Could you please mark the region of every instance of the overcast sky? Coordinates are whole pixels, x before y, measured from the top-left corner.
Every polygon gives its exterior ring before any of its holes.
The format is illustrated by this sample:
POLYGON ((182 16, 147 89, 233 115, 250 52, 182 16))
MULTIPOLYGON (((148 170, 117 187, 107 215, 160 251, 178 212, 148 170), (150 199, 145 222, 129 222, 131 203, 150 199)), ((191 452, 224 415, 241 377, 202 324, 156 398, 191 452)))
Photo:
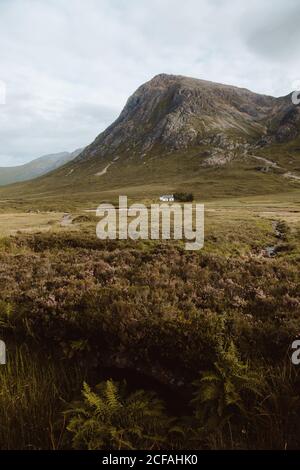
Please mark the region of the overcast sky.
POLYGON ((128 97, 139 85, 161 72, 185 75, 246 87, 254 91, 277 96, 284 95, 292 91, 294 81, 300 79, 300 56, 298 48, 300 41, 300 0, 252 0, 248 3, 238 0, 0 0, 0 80, 6 84, 6 104, 0 104, 0 165, 5 166, 23 163, 41 155, 79 148, 89 143, 118 116, 128 97))

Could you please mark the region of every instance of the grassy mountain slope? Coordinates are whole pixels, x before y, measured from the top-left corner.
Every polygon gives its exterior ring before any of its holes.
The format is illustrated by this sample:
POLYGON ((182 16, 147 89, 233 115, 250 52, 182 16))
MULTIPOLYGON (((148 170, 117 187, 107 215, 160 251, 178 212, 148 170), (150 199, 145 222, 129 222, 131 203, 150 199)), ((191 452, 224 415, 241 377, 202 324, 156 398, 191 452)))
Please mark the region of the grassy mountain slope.
POLYGON ((74 159, 81 153, 82 149, 78 149, 73 152, 62 152, 55 154, 51 154, 40 157, 22 165, 11 167, 0 167, 0 185, 6 185, 11 183, 29 180, 45 174, 56 169, 74 159))
POLYGON ((104 200, 115 200, 119 194, 126 194, 133 199, 154 200, 160 193, 181 190, 193 191, 198 199, 206 200, 238 196, 251 196, 284 192, 298 192, 300 185, 300 108, 293 105, 289 96, 278 98, 257 94, 245 89, 179 76, 160 74, 140 87, 129 99, 118 119, 102 133, 73 161, 54 171, 33 181, 8 186, 0 189, 1 206, 25 207, 38 205, 44 208, 66 209, 74 206, 93 207, 104 200))

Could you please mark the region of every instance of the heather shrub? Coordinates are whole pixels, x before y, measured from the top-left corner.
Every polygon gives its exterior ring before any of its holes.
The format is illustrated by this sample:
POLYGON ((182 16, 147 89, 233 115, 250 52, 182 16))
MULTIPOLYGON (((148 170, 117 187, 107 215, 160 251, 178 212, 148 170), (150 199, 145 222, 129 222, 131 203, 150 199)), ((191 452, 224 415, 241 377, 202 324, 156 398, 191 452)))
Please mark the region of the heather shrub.
MULTIPOLYGON (((179 425, 185 429, 183 441, 171 445, 205 448, 287 447, 298 446, 299 428, 295 417, 298 412, 299 382, 292 370, 280 376, 279 371, 286 367, 290 345, 300 332, 299 260, 295 254, 287 259, 283 253, 271 259, 251 254, 227 257, 220 253, 206 251, 188 252, 176 243, 100 241, 87 232, 56 234, 45 233, 19 236, 0 247, 0 337, 15 346, 25 343, 43 356, 72 368, 81 367, 95 378, 91 390, 99 382, 98 375, 105 368, 139 372, 168 388, 170 394, 180 392, 186 402, 188 418, 179 425), (196 382, 198 398, 189 406, 196 382), (217 422, 217 433, 212 430, 211 422, 217 422), (294 439, 286 424, 292 423, 294 439), (272 431, 268 436, 268 425, 272 431)), ((59 441, 61 446, 71 447, 71 437, 84 449, 96 444, 86 436, 75 439, 79 431, 73 421, 72 432, 59 441)), ((84 380, 78 378, 72 394, 67 386, 62 388, 63 401, 75 400, 84 380)), ((48 438, 41 441, 34 434, 40 432, 36 426, 30 439, 32 447, 53 447, 48 438)), ((59 397, 54 394, 53 412, 61 424, 59 397)), ((84 398, 82 405, 93 421, 95 410, 84 398)), ((21 448, 28 445, 23 433, 20 441, 12 439, 21 448)), ((42 376, 36 374, 32 382, 43 386, 42 376)), ((25 424, 29 415, 18 408, 19 415, 25 424)), ((60 389, 59 377, 51 373, 55 384, 60 389)), ((102 442, 117 446, 107 435, 102 442)), ((41 397, 32 391, 32 399, 40 403, 41 397)), ((121 397, 126 401, 133 391, 129 390, 121 397)), ((127 436, 132 447, 141 444, 127 436)), ((92 391, 103 398, 104 391, 92 391)), ((167 445, 156 440, 155 447, 167 445)), ((45 393, 51 395, 47 384, 45 393)), ((10 387, 4 399, 8 400, 10 387)), ((84 419, 79 413, 75 419, 84 419)), ((147 394, 142 398, 149 403, 147 394)), ((145 388, 142 381, 138 388, 145 388)))

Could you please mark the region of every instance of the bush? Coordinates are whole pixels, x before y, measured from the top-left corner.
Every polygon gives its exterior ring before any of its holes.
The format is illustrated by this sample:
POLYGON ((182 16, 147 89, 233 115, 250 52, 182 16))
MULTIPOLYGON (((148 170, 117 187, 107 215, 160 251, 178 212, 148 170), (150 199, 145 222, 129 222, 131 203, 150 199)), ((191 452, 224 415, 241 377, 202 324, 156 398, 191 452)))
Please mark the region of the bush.
POLYGON ((220 354, 219 360, 214 365, 214 370, 202 372, 199 380, 193 383, 196 388, 195 397, 192 402, 195 407, 195 415, 201 427, 205 426, 208 431, 220 430, 233 422, 243 423, 249 419, 249 413, 258 398, 262 396, 262 388, 263 384, 258 375, 251 371, 247 365, 242 363, 232 342, 227 349, 220 354))
POLYGON ((71 408, 66 414, 70 418, 67 428, 72 435, 72 444, 74 449, 98 450, 103 449, 117 450, 124 449, 157 449, 170 447, 169 437, 173 434, 180 433, 180 428, 173 426, 174 421, 165 414, 163 403, 152 393, 140 390, 130 394, 126 393, 126 389, 119 384, 109 380, 98 385, 94 391, 85 383, 83 389, 83 401, 74 403, 71 408))
POLYGON ((191 193, 175 193, 174 196, 175 201, 182 202, 193 202, 194 199, 194 195, 191 193))

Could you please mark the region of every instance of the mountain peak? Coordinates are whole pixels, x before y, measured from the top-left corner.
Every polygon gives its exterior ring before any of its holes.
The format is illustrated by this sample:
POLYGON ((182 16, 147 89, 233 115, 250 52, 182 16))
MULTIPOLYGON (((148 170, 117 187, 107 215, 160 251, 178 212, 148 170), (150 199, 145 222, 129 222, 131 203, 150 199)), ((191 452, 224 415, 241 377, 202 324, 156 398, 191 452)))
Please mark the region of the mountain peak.
MULTIPOLYGON (((130 192, 140 191, 138 187, 147 185, 147 195, 151 193, 157 198, 157 185, 163 184, 162 189, 165 193, 188 187, 200 193, 206 191, 229 196, 236 191, 253 194, 253 185, 270 182, 270 188, 285 186, 287 190, 299 180, 298 163, 300 128, 300 106, 293 105, 290 96, 276 98, 254 93, 246 89, 178 75, 159 74, 139 87, 129 98, 118 119, 103 132, 73 161, 53 172, 21 187, 28 188, 39 198, 46 188, 53 192, 69 190, 83 199, 91 191, 95 194, 105 190, 105 199, 116 188, 130 188, 130 192), (220 171, 220 167, 229 165, 227 171, 220 171)), ((15 188, 11 192, 15 198, 15 188)))
MULTIPOLYGON (((284 117, 287 113, 288 124, 291 120, 293 129, 298 121, 294 114, 289 118, 290 104, 285 98, 276 98, 254 93, 246 89, 178 75, 172 75, 161 73, 139 87, 128 100, 118 119, 101 134, 95 140, 79 158, 109 157, 127 153, 145 155, 157 145, 168 151, 188 148, 222 141, 224 149, 234 146, 238 140, 249 144, 262 141, 269 133, 269 128, 277 116, 282 114, 282 121, 286 127, 284 117)), ((288 126, 287 137, 290 130, 288 126)))

